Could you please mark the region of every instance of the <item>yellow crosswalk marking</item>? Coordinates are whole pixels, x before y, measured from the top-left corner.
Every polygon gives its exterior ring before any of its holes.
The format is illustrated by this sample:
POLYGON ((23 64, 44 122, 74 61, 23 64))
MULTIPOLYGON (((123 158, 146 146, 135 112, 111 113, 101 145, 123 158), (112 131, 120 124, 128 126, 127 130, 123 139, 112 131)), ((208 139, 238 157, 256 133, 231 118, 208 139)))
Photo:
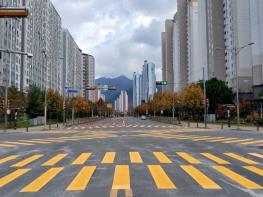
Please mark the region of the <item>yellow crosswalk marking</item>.
POLYGON ((22 145, 31 146, 35 144, 30 143, 15 142, 8 141, 3 142, 7 144, 20 145, 22 145))
POLYGON ((20 192, 37 192, 39 191, 50 181, 59 173, 64 169, 63 167, 60 167, 56 168, 52 168, 43 173, 43 174, 36 179, 32 182, 23 188, 20 192))
POLYGON ((19 169, 1 178, 0 179, 0 187, 2 187, 6 185, 14 180, 18 178, 29 171, 31 170, 29 169, 19 169))
POLYGON ((161 163, 172 163, 172 162, 164 153, 160 152, 153 152, 153 153, 157 160, 161 163))
POLYGON ((116 152, 107 152, 104 156, 103 160, 100 162, 103 164, 109 163, 113 163, 115 158, 116 152))
POLYGON ((201 162, 195 158, 184 152, 177 152, 178 155, 187 161, 192 164, 201 164, 201 162))
POLYGON ((241 156, 234 153, 223 153, 226 155, 230 157, 243 162, 251 165, 255 164, 259 164, 258 163, 254 161, 241 156))
POLYGON ((35 141, 50 142, 66 142, 63 140, 59 140, 45 139, 32 139, 35 141))
POLYGON ((68 155, 65 153, 62 154, 58 154, 52 158, 41 165, 42 166, 52 166, 56 164, 65 157, 68 155))
POLYGON ((96 168, 96 166, 85 166, 87 167, 83 167, 78 174, 73 180, 70 184, 66 189, 68 191, 81 191, 85 190, 94 172, 96 168))
POLYGON ((211 160, 217 163, 217 164, 224 165, 230 164, 231 163, 218 157, 210 153, 202 153, 200 154, 211 160))
POLYGON ((263 155, 262 154, 254 153, 248 153, 251 155, 256 157, 261 158, 263 159, 263 155))
POLYGON ((73 161, 72 165, 81 165, 85 163, 91 155, 91 153, 82 153, 78 158, 73 161))
POLYGON ((5 147, 12 148, 16 147, 16 145, 6 144, 0 144, 1 147, 5 147))
POLYGON ((115 168, 114 178, 113 180, 112 189, 120 190, 125 189, 130 189, 130 177, 129 166, 127 165, 117 165, 115 168))
POLYGON ((158 189, 176 189, 176 187, 170 179, 166 173, 160 165, 148 165, 148 168, 151 174, 158 189))
POLYGON ((243 168, 244 168, 259 175, 262 176, 263 176, 263 169, 258 168, 254 166, 243 166, 243 168))
POLYGON ((221 187, 212 180, 209 178, 207 176, 197 169, 195 167, 187 165, 182 165, 181 168, 197 182, 202 188, 207 189, 221 189, 221 187))
POLYGON ((139 152, 130 152, 129 155, 130 155, 130 159, 131 163, 143 163, 142 159, 139 152))
POLYGON ((210 137, 212 136, 208 137, 194 139, 191 141, 201 141, 210 140, 217 139, 221 139, 224 137, 218 137, 220 138, 216 137, 210 137))
POLYGON ((243 145, 250 145, 254 144, 261 143, 263 142, 263 140, 257 140, 250 142, 246 142, 240 143, 243 145))
POLYGON ((43 154, 38 154, 34 155, 19 162, 14 164, 14 165, 11 166, 13 167, 24 167, 24 166, 29 164, 44 156, 43 154))
POLYGON ((252 181, 246 178, 223 166, 213 166, 213 170, 214 169, 220 173, 224 175, 233 181, 248 189, 263 189, 263 187, 252 181))
POLYGON ((46 142, 42 141, 44 142, 39 141, 29 140, 19 140, 19 142, 31 143, 44 144, 50 144, 50 142, 46 142))
POLYGON ((18 157, 20 156, 18 155, 11 155, 9 156, 8 156, 4 158, 0 159, 0 164, 3 164, 9 161, 17 158, 18 157))
POLYGON ((222 139, 209 140, 206 142, 220 142, 232 140, 236 140, 240 138, 224 138, 222 139))
POLYGON ((232 143, 236 143, 245 142, 253 140, 252 138, 248 139, 236 140, 225 141, 221 143, 227 143, 225 144, 232 143))

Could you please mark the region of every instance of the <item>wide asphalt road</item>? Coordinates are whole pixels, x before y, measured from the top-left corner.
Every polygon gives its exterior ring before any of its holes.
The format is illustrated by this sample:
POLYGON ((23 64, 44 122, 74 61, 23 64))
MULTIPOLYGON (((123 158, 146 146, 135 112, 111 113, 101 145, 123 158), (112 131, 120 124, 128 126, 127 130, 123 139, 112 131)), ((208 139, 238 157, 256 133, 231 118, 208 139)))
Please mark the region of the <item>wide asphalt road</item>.
POLYGON ((258 132, 225 130, 221 131, 182 128, 166 124, 132 118, 114 118, 92 123, 69 127, 64 130, 50 131, 41 131, 32 133, 0 134, 0 196, 28 197, 39 196, 44 197, 61 196, 118 197, 116 196, 157 197, 193 196, 197 197, 226 196, 238 197, 249 196, 263 196, 263 134, 258 132))

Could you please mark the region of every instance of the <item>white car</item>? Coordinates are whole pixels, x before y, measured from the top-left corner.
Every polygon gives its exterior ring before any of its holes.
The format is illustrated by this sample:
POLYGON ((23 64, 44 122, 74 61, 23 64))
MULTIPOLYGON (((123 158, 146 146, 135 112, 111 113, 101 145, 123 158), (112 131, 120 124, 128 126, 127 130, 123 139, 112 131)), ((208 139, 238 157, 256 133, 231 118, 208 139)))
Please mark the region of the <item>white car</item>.
POLYGON ((141 120, 146 120, 146 116, 142 115, 141 118, 141 120))

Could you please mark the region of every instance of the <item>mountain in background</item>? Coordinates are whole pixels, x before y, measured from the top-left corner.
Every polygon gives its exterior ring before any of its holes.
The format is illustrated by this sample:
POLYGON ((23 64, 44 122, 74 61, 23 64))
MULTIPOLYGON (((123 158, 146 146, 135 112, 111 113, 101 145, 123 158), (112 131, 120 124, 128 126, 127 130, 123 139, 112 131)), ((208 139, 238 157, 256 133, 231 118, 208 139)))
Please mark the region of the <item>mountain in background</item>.
POLYGON ((121 91, 123 90, 127 91, 129 104, 130 103, 132 103, 133 97, 133 81, 125 76, 121 75, 123 76, 121 76, 114 78, 106 78, 104 77, 96 79, 96 85, 112 85, 116 87, 116 91, 102 91, 106 98, 106 102, 114 103, 114 102, 118 96, 119 96, 121 91))

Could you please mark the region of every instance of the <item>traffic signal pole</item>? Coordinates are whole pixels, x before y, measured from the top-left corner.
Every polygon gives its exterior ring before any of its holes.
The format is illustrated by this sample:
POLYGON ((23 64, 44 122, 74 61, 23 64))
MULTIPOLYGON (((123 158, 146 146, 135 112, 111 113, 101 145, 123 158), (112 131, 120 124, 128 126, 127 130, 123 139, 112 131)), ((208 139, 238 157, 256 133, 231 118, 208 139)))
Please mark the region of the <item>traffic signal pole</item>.
POLYGON ((204 99, 204 123, 206 129, 207 127, 207 105, 206 100, 207 102, 206 97, 206 88, 205 73, 205 69, 203 66, 203 85, 204 89, 203 87, 204 99))

